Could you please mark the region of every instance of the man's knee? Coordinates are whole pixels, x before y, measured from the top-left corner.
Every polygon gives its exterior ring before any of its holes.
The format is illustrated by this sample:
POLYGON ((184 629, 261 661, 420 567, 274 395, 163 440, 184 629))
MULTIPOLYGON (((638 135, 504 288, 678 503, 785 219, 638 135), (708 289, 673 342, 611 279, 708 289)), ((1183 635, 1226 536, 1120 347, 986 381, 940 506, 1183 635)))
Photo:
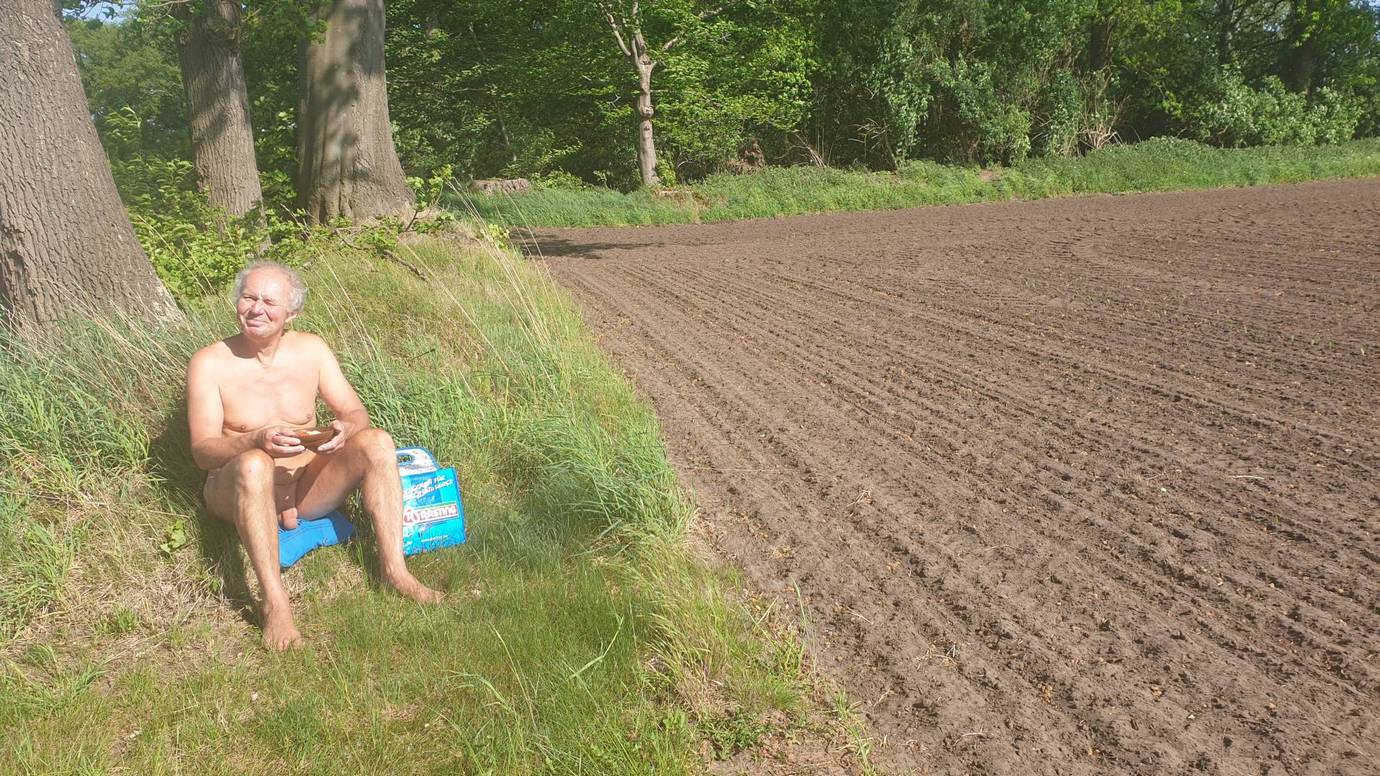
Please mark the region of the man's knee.
POLYGON ((396 463, 396 451, 395 444, 390 434, 386 430, 370 427, 357 432, 352 441, 364 456, 371 462, 381 462, 396 463))
POLYGON ((262 450, 255 449, 239 454, 226 465, 233 474, 237 489, 241 491, 262 491, 271 489, 273 483, 274 463, 272 457, 262 450))

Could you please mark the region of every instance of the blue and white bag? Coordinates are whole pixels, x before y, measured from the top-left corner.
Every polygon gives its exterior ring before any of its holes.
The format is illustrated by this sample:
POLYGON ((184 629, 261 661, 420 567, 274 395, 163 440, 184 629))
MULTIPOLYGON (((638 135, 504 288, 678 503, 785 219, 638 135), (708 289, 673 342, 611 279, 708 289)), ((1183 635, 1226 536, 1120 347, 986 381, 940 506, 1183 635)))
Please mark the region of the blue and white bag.
POLYGON ((454 468, 440 468, 429 451, 418 446, 397 450, 403 491, 403 547, 405 556, 465 542, 466 536, 462 501, 454 468))

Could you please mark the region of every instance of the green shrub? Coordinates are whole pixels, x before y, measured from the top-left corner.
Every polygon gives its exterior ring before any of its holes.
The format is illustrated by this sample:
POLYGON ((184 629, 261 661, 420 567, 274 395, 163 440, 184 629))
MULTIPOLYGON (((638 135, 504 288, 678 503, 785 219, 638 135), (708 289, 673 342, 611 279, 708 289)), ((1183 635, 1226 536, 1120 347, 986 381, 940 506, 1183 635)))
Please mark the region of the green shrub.
POLYGON ((952 98, 962 130, 958 136, 965 138, 966 148, 963 156, 972 161, 1014 163, 1027 157, 1032 149, 1031 135, 1032 118, 1029 112, 999 91, 991 69, 986 63, 961 60, 953 65, 941 65, 937 67, 939 79, 952 98))
MULTIPOLYGON (((225 289, 240 269, 259 258, 299 267, 305 256, 333 239, 342 238, 381 257, 397 250, 398 235, 405 230, 427 233, 438 231, 454 219, 448 212, 406 224, 388 218, 368 227, 355 227, 344 221, 316 227, 305 225, 299 212, 263 207, 234 220, 209 205, 205 196, 194 189, 194 170, 191 161, 141 153, 128 153, 111 159, 112 171, 137 237, 162 281, 177 298, 185 301, 225 289)), ((407 178, 422 209, 436 206, 453 177, 451 168, 445 164, 430 176, 407 178)), ((113 120, 113 143, 139 124, 132 113, 113 120)))
POLYGON ((1044 121, 1032 143, 1032 151, 1037 155, 1071 156, 1078 151, 1081 135, 1084 125, 1084 100, 1082 90, 1076 77, 1068 71, 1059 71, 1041 91, 1041 112, 1044 116, 1044 121))
POLYGON ((1187 127, 1195 138, 1218 145, 1235 147, 1265 145, 1308 145, 1345 142, 1354 136, 1363 111, 1360 100, 1325 87, 1318 90, 1311 103, 1306 95, 1288 90, 1280 79, 1273 76, 1267 77, 1258 89, 1247 84, 1238 70, 1228 68, 1222 71, 1216 82, 1217 99, 1205 101, 1187 115, 1187 127))
POLYGON ((585 188, 586 184, 577 176, 571 173, 558 169, 532 176, 531 180, 535 187, 539 189, 562 190, 573 191, 585 188))
POLYGON ((454 173, 451 165, 441 165, 427 177, 411 176, 406 179, 409 186, 413 192, 417 209, 423 210, 435 207, 440 200, 447 188, 453 187, 454 173))
POLYGON ((1312 109, 1315 131, 1315 142, 1321 144, 1340 144, 1351 140, 1356 137, 1365 109, 1364 101, 1351 95, 1345 94, 1324 86, 1315 93, 1315 101, 1312 109))

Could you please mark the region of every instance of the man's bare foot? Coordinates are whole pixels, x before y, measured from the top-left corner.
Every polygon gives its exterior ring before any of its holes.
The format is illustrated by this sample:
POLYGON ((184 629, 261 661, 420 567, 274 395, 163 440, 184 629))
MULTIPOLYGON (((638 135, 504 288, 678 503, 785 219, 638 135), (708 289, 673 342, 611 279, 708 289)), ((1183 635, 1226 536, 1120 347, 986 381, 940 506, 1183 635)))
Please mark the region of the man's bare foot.
POLYGON ((299 647, 303 644, 302 636, 296 627, 290 611, 287 607, 275 608, 265 607, 263 614, 263 632, 262 637, 265 647, 271 651, 280 652, 299 647))
POLYGON ((432 589, 424 585, 408 571, 404 570, 396 573, 386 575, 386 581, 400 594, 415 601, 422 603, 437 603, 443 600, 445 596, 442 592, 432 589))

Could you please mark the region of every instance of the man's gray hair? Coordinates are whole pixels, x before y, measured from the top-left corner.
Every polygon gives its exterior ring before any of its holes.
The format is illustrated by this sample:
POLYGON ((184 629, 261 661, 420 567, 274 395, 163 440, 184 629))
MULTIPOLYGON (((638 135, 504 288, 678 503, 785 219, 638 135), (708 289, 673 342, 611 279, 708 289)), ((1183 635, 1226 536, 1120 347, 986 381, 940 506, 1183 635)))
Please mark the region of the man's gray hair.
POLYGON ((308 288, 298 273, 291 268, 280 263, 269 261, 255 261, 240 271, 235 278, 233 298, 237 301, 243 294, 248 277, 253 272, 260 269, 273 269, 283 273, 288 280, 290 288, 289 309, 293 312, 301 312, 304 306, 308 292, 308 288))

